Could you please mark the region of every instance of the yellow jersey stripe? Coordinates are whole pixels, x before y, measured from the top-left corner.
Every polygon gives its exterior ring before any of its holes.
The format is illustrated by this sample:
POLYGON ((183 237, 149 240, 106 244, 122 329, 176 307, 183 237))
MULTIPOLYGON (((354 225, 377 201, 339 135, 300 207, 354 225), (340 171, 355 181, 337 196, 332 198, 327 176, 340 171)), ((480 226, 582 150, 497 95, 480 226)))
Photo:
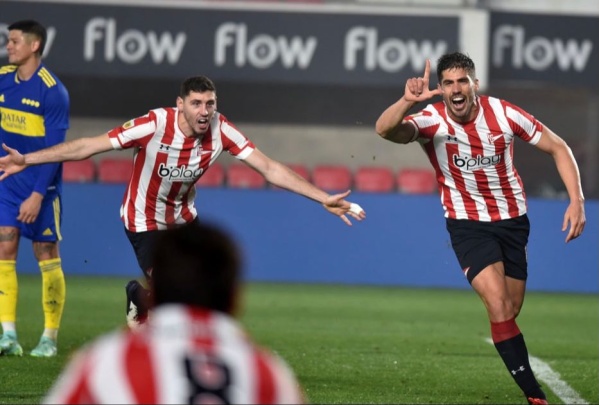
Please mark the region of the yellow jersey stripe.
POLYGON ((56 86, 56 82, 49 72, 44 68, 42 68, 38 73, 38 74, 49 88, 54 86, 55 84, 56 86))
POLYGON ((0 68, 0 74, 4 74, 8 73, 13 72, 17 69, 17 66, 15 65, 6 65, 1 67, 0 68))
POLYGON ((59 197, 56 197, 53 202, 53 206, 55 223, 56 233, 59 242, 63 239, 62 238, 60 226, 60 204, 59 197))

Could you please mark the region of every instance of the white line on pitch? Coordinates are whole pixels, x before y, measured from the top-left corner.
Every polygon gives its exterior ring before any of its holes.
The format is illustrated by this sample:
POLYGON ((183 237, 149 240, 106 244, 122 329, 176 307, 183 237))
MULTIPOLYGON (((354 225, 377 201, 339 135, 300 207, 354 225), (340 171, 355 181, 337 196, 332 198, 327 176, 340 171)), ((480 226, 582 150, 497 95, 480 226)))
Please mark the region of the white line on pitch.
MULTIPOLYGON (((552 369, 547 363, 536 357, 529 355, 529 360, 536 377, 540 380, 556 394, 564 404, 569 404, 588 405, 589 403, 582 398, 579 394, 564 381, 561 378, 560 374, 552 369)), ((490 344, 493 345, 492 339, 486 337, 485 341, 490 344)))

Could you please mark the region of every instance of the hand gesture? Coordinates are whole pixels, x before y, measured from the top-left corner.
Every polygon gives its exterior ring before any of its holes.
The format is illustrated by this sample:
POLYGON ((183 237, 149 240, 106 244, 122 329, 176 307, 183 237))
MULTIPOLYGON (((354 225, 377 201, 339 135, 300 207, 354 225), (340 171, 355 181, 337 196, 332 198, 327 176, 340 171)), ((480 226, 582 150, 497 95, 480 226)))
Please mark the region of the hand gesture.
POLYGON ((436 88, 432 90, 429 89, 430 65, 430 61, 428 58, 426 61, 423 77, 411 78, 407 80, 405 88, 404 99, 410 102, 421 102, 429 99, 437 95, 442 95, 442 91, 440 89, 436 88))
POLYGON ((23 170, 27 167, 24 156, 15 149, 11 148, 2 143, 2 148, 8 153, 5 157, 0 157, 0 172, 2 173, 0 176, 0 181, 11 175, 19 172, 23 170))
POLYGON ((323 203, 324 208, 331 213, 340 217, 347 225, 352 226, 351 221, 347 217, 348 214, 355 219, 359 221, 363 220, 366 216, 365 211, 356 204, 348 202, 344 198, 348 196, 351 191, 349 190, 343 193, 328 196, 326 200, 323 203))

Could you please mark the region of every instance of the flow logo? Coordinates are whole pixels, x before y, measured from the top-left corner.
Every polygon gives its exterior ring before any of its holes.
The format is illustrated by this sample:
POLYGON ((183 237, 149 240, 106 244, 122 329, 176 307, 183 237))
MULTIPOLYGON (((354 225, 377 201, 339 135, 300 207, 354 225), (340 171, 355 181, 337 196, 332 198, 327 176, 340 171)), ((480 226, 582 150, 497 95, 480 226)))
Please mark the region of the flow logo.
POLYGON ((392 73, 400 71, 409 64, 412 70, 419 71, 424 66, 427 59, 435 61, 448 50, 448 45, 447 41, 417 40, 406 40, 399 38, 389 38, 379 39, 379 31, 373 27, 356 26, 351 28, 345 36, 344 51, 344 67, 348 70, 355 70, 361 63, 368 72, 377 69, 392 73))
POLYGON ((500 68, 506 64, 518 69, 526 67, 536 71, 543 71, 555 66, 562 71, 582 71, 586 68, 593 49, 593 42, 589 39, 578 40, 573 38, 549 38, 541 36, 535 36, 527 39, 525 27, 517 25, 499 25, 493 35, 493 65, 500 68))
POLYGON ((218 27, 215 34, 215 47, 214 60, 216 66, 224 66, 227 62, 227 56, 231 53, 235 66, 242 67, 248 64, 254 68, 263 69, 268 68, 279 61, 285 69, 295 68, 306 69, 310 64, 318 43, 317 38, 312 36, 305 38, 294 36, 290 38, 282 35, 277 37, 265 34, 259 34, 249 38, 247 25, 227 22, 218 27))
POLYGON ((153 64, 161 64, 167 62, 171 65, 177 64, 180 58, 188 36, 184 32, 172 33, 167 31, 160 33, 154 31, 144 32, 129 28, 119 34, 117 30, 117 21, 113 18, 106 18, 96 17, 89 20, 85 26, 84 37, 84 60, 93 61, 96 57, 96 49, 97 45, 104 51, 102 55, 105 61, 112 62, 116 59, 128 64, 135 64, 141 62, 148 54, 153 64))

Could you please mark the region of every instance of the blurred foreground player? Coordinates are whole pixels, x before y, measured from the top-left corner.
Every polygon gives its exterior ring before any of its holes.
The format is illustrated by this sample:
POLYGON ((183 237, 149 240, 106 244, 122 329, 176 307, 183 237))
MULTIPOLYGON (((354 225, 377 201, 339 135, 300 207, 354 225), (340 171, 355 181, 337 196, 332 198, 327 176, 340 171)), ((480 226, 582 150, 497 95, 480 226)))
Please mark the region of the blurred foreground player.
POLYGON ((151 258, 153 269, 152 295, 154 302, 152 316, 141 328, 116 331, 98 338, 79 351, 44 399, 42 403, 63 404, 195 404, 295 404, 304 402, 303 393, 291 370, 282 359, 253 344, 234 317, 239 311, 242 278, 240 252, 229 236, 217 228, 206 224, 191 223, 187 225, 156 233, 156 247, 151 258))

